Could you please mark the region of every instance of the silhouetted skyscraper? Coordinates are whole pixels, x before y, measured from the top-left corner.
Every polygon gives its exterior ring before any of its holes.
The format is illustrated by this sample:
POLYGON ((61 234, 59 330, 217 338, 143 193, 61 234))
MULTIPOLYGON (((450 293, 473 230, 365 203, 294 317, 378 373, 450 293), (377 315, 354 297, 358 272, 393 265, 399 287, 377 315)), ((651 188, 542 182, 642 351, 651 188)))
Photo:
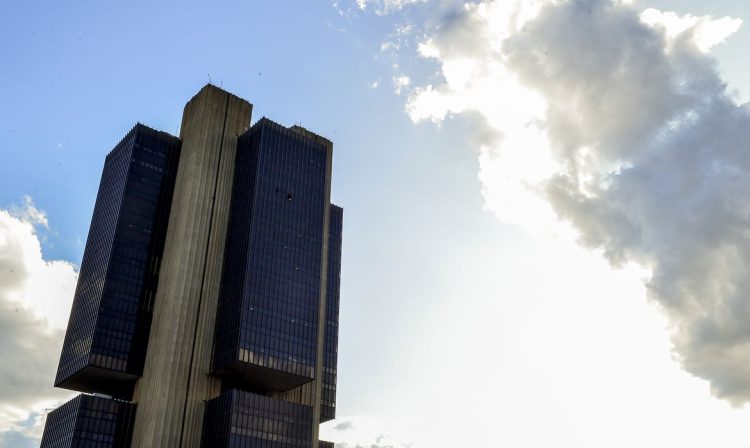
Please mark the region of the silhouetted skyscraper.
POLYGON ((209 84, 186 104, 179 139, 138 124, 106 158, 55 386, 96 394, 79 396, 49 414, 41 447, 315 447, 320 423, 334 418, 342 209, 330 204, 332 142, 297 126, 287 128, 263 118, 250 128, 251 104, 209 84))

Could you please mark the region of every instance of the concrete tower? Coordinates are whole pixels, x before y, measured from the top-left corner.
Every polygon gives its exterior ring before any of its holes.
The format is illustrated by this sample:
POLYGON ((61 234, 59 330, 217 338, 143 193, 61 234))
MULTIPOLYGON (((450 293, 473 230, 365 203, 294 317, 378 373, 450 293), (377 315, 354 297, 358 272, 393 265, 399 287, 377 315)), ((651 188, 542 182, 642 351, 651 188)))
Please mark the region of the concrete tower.
POLYGON ((55 386, 97 394, 82 395, 49 414, 42 447, 74 447, 96 440, 103 447, 316 447, 319 423, 334 417, 342 210, 330 204, 332 142, 299 127, 286 128, 264 118, 250 128, 252 104, 209 84, 185 105, 179 139, 139 125, 107 156, 55 386))
POLYGON ((202 415, 197 411, 203 402, 219 394, 219 383, 209 376, 213 332, 221 273, 236 149, 237 137, 250 127, 252 104, 208 84, 185 105, 180 134, 182 146, 161 269, 160 282, 154 303, 153 322, 142 379, 137 382, 133 399, 138 405, 135 422, 133 447, 197 446, 189 432, 200 431, 202 415))

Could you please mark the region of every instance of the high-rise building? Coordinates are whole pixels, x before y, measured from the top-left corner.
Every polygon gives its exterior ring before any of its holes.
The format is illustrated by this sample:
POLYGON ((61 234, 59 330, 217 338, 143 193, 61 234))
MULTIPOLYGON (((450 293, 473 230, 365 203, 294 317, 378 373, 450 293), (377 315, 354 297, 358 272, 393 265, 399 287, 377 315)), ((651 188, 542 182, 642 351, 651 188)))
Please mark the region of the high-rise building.
POLYGON ((137 124, 106 158, 55 383, 57 387, 85 392, 48 414, 41 447, 261 447, 266 448, 333 447, 318 440, 318 425, 335 417, 335 406, 342 209, 330 203, 332 142, 299 126, 285 127, 264 118, 250 127, 252 104, 209 84, 186 104, 179 138, 137 124))

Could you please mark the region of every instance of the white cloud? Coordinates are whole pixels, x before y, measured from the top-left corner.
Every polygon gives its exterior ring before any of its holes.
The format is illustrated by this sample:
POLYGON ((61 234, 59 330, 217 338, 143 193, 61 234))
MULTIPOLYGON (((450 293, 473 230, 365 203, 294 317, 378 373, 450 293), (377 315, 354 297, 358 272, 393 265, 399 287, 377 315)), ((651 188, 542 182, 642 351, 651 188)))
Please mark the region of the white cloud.
POLYGON ((475 144, 480 149, 480 174, 486 206, 504 221, 543 231, 575 231, 583 245, 600 250, 612 265, 636 263, 648 269, 647 292, 670 317, 676 357, 688 371, 709 381, 714 394, 736 405, 750 401, 750 240, 750 111, 733 103, 707 51, 738 29, 739 19, 683 16, 651 10, 639 15, 627 2, 602 0, 574 1, 539 0, 468 3, 460 13, 448 18, 419 45, 419 54, 439 62, 443 80, 414 88, 405 108, 413 120, 439 122, 459 113, 473 123, 475 144))
POLYGON ((725 17, 717 19, 707 16, 679 15, 673 12, 664 12, 650 7, 641 13, 641 20, 648 25, 657 28, 661 28, 670 43, 680 39, 684 36, 692 40, 701 51, 707 52, 713 47, 723 42, 730 36, 738 31, 743 22, 740 18, 725 17))
POLYGON ((437 123, 453 115, 465 114, 475 121, 475 139, 481 153, 480 164, 485 198, 489 206, 502 221, 544 226, 555 220, 551 210, 535 189, 537 184, 557 170, 544 136, 543 123, 539 118, 544 112, 546 104, 538 93, 522 85, 515 74, 509 70, 501 53, 501 47, 509 36, 516 32, 537 13, 543 2, 537 1, 501 2, 465 5, 461 14, 442 24, 439 31, 419 45, 419 51, 422 56, 436 59, 440 62, 444 83, 417 87, 407 101, 407 112, 414 121, 430 120, 437 123), (501 151, 500 147, 519 148, 519 151, 501 151))
POLYGON ((397 440, 390 436, 382 433, 382 423, 372 417, 358 416, 354 417, 340 417, 333 421, 327 422, 321 426, 321 439, 334 442, 336 448, 408 448, 415 447, 415 444, 397 440))
POLYGON ((394 76, 392 79, 394 90, 397 95, 401 94, 403 90, 409 86, 411 82, 410 77, 402 75, 400 76, 394 76))
POLYGON ((404 46, 409 44, 411 40, 409 37, 415 31, 415 27, 410 23, 402 23, 395 26, 393 30, 385 41, 381 44, 380 49, 381 52, 390 52, 394 53, 399 51, 404 46))
POLYGON ((380 15, 385 15, 397 11, 414 4, 427 2, 427 0, 356 0, 356 3, 359 9, 364 11, 371 10, 380 15))
POLYGON ((70 396, 70 392, 55 390, 52 386, 77 277, 74 265, 63 261, 47 261, 43 259, 39 238, 34 225, 47 226, 46 214, 35 207, 31 198, 25 197, 23 206, 0 211, 0 359, 4 360, 0 368, 0 441, 8 440, 12 437, 38 439, 41 435, 45 411, 56 406, 70 396))
POLYGON ((48 229, 48 223, 46 213, 36 208, 31 197, 26 194, 23 198, 23 206, 12 205, 9 210, 10 214, 22 221, 27 222, 33 225, 40 225, 48 229))

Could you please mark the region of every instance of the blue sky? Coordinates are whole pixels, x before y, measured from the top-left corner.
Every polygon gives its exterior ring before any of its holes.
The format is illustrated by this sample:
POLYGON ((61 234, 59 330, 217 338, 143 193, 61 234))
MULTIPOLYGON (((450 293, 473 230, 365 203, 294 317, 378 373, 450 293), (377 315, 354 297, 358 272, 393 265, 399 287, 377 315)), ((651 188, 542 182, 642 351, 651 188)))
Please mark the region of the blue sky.
MULTIPOLYGON (((373 19, 353 35, 348 24, 330 5, 309 5, 296 2, 262 2, 228 3, 220 7, 200 2, 154 6, 151 1, 126 5, 35 3, 13 2, 2 17, 2 83, 3 152, 4 158, 0 203, 11 204, 24 194, 32 194, 37 205, 47 211, 60 237, 49 239, 44 251, 51 256, 79 260, 104 154, 137 120, 173 134, 178 130, 182 104, 210 79, 254 103, 256 119, 265 115, 283 123, 300 122, 336 140, 341 160, 353 151, 342 148, 355 147, 366 153, 365 145, 380 146, 382 137, 368 133, 366 143, 362 144, 363 125, 382 129, 392 126, 393 114, 369 114, 370 110, 399 109, 398 99, 367 90, 369 80, 388 75, 388 64, 372 64, 384 24, 373 19), (340 70, 345 61, 346 75, 340 70)), ((337 176, 352 175, 352 169, 337 169, 337 176)))
MULTIPOLYGON (((38 368, 37 378, 0 408, 0 446, 36 446, 43 411, 67 397, 50 391, 59 348, 40 348, 62 332, 105 155, 137 121, 177 135, 183 104, 209 80, 254 104, 253 120, 265 116, 287 125, 298 123, 334 141, 333 201, 345 208, 338 416, 323 432, 342 447, 545 446, 689 446, 746 447, 750 374, 735 367, 750 361, 745 328, 726 316, 700 321, 685 303, 705 311, 725 307, 739 319, 746 314, 746 286, 732 267, 747 268, 741 214, 745 185, 732 173, 749 174, 742 131, 750 88, 750 67, 743 57, 750 43, 750 31, 736 20, 708 26, 721 17, 749 20, 750 8, 742 1, 709 2, 664 0, 540 2, 523 29, 507 31, 501 2, 339 0, 335 2, 272 1, 168 2, 6 2, 0 20, 0 214, 0 242, 0 267, 26 260, 27 278, 1 277, 0 298, 26 315, 4 319, 0 307, 0 354, 38 368), (696 168, 731 165, 720 177, 698 177, 705 190, 678 189, 696 168), (575 20, 583 20, 587 30, 603 29, 596 40, 576 32, 575 20), (619 59, 621 72, 605 71, 611 55, 638 55, 619 59), (711 49, 696 51, 698 30, 706 30, 711 49), (649 8, 676 12, 677 22, 664 15, 640 15, 649 8), (698 261, 673 266, 674 254, 698 261), (727 110, 718 107, 726 97, 735 102, 727 110), (574 165, 583 183, 572 182, 574 165), (703 108, 689 102, 708 97, 703 108), (645 16, 659 19, 647 27, 645 16)), ((22 382, 0 368, 0 393, 22 382)))

